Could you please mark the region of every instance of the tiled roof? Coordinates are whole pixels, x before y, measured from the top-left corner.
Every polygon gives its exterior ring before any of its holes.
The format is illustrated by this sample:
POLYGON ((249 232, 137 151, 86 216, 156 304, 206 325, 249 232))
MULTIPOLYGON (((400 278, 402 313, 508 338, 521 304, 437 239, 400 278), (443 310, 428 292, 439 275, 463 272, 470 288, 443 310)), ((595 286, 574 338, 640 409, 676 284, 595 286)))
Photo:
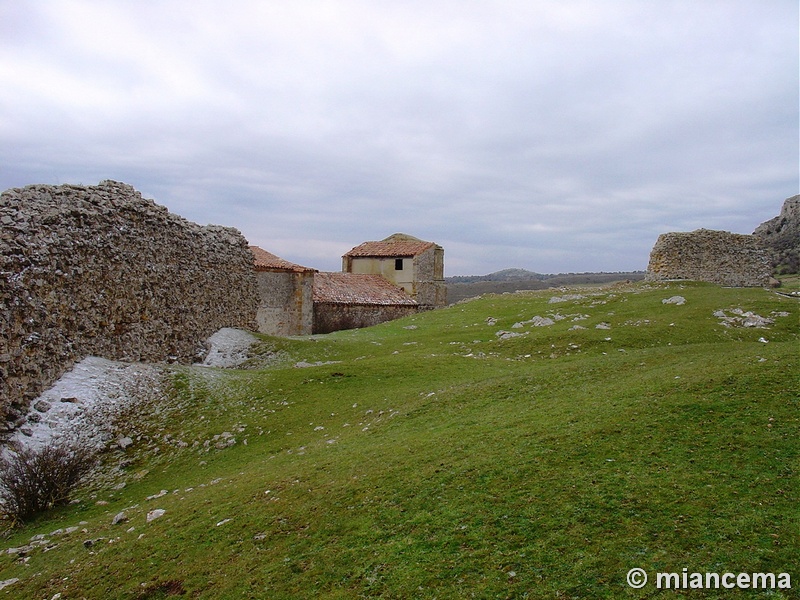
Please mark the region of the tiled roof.
POLYGON ((418 304, 403 289, 393 284, 379 275, 345 273, 335 272, 318 272, 314 274, 313 297, 313 302, 343 304, 366 305, 374 304, 379 305, 414 305, 418 304))
POLYGON ((418 255, 427 250, 436 246, 434 243, 421 240, 405 234, 395 234, 381 241, 370 241, 363 243, 347 252, 344 256, 349 257, 410 257, 418 255))
POLYGON ((254 263, 256 271, 273 271, 278 270, 298 273, 315 271, 315 269, 295 264, 285 260, 257 246, 249 246, 254 258, 254 263))

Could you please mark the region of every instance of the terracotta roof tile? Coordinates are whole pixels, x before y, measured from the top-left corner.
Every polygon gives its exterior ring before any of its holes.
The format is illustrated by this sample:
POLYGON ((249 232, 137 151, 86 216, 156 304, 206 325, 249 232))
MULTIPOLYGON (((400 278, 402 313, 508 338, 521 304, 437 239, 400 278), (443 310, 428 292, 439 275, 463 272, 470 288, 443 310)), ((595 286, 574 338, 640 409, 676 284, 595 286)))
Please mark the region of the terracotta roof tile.
POLYGON ((254 258, 255 270, 270 271, 278 270, 298 273, 315 271, 315 269, 295 264, 285 260, 257 246, 249 246, 254 258))
POLYGON ((360 274, 333 272, 319 272, 314 274, 313 302, 362 305, 414 305, 418 304, 403 289, 393 284, 379 275, 360 274))
POLYGON ((349 257, 410 257, 418 255, 427 250, 436 246, 434 243, 421 240, 405 234, 395 234, 381 241, 370 241, 363 243, 347 252, 344 256, 349 257))

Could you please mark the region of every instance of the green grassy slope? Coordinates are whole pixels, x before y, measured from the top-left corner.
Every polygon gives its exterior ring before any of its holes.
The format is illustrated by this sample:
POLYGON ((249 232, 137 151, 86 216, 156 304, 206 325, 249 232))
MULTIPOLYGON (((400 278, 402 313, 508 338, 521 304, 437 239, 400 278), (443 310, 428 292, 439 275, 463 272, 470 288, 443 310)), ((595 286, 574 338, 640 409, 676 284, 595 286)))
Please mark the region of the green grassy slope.
MULTIPOLYGON (((487 297, 372 328, 303 339, 265 339, 252 370, 178 369, 171 398, 130 416, 133 447, 106 454, 107 483, 82 493, 80 502, 51 513, 9 536, 2 548, 24 546, 37 533, 49 541, 25 554, 0 554, 0 580, 19 579, 0 593, 20 598, 223 598, 644 598, 659 594, 652 582, 639 591, 626 586, 627 570, 639 566, 649 572, 790 572, 793 590, 748 592, 748 597, 799 598, 800 405, 798 300, 759 289, 724 289, 704 284, 634 285, 623 287, 526 293, 487 297), (775 320, 766 328, 724 327, 715 310, 734 318, 736 308, 775 320), (514 325, 536 316, 553 318, 552 326, 514 325), (683 306, 661 302, 675 294, 687 299, 683 306), (148 524, 146 514, 155 508, 167 511, 148 524), (112 526, 112 517, 123 510, 128 521, 112 526), (584 296, 551 303, 551 298, 568 294, 584 296), (294 369, 296 361, 325 364, 294 369), (500 330, 522 335, 501 340, 500 330)), ((685 590, 685 597, 726 598, 729 590, 685 590)))

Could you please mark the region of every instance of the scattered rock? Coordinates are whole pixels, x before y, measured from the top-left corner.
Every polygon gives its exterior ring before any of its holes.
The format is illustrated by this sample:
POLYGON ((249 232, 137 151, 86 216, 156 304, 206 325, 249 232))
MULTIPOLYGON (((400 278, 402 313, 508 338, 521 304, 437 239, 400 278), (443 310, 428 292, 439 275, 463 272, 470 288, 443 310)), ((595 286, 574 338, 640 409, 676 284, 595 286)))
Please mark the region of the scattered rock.
POLYGON ((0 581, 0 590, 1 590, 20 581, 20 579, 18 578, 12 578, 6 580, 0 581))
POLYGON ((116 525, 127 522, 128 521, 128 517, 127 516, 124 512, 119 512, 112 520, 112 525, 116 525))
POLYGON ((728 327, 735 326, 753 328, 765 328, 774 323, 773 319, 761 316, 751 311, 744 311, 739 308, 728 311, 732 314, 730 316, 723 310, 714 311, 713 316, 717 317, 722 325, 728 327))
POLYGON ((514 338, 523 336, 524 334, 502 330, 495 333, 496 337, 502 340, 514 338))
POLYGON ((666 299, 662 299, 662 304, 682 305, 686 303, 686 299, 681 296, 677 295, 666 299))
POLYGON ((557 296, 550 298, 549 303, 560 303, 570 301, 575 301, 580 300, 585 298, 585 296, 578 294, 568 294, 563 296, 557 296))
POLYGON ((530 321, 531 325, 535 327, 540 327, 551 326, 556 322, 552 319, 547 317, 542 317, 537 315, 533 317, 530 321))
POLYGON ((120 449, 124 450, 126 449, 133 444, 133 440, 129 437, 125 436, 126 437, 122 437, 117 440, 117 445, 120 449))
POLYGON ((319 361, 311 363, 304 361, 300 361, 294 364, 294 368, 307 368, 328 365, 334 364, 338 364, 342 361, 319 361))
POLYGON ((148 512, 146 518, 146 522, 149 523, 163 516, 167 512, 163 509, 155 509, 148 512))
POLYGON ((43 413, 47 412, 51 408, 51 404, 49 402, 39 399, 41 400, 36 401, 33 406, 36 411, 43 413))

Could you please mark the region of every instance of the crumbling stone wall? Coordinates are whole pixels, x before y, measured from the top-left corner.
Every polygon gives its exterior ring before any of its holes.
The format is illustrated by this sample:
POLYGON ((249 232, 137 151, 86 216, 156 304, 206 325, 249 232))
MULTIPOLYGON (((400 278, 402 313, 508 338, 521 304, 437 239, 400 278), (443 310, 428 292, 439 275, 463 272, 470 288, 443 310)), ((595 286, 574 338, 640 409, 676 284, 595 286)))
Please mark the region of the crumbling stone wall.
POLYGON ((257 293, 253 262, 246 240, 237 230, 218 226, 199 226, 167 211, 126 184, 105 180, 96 186, 38 185, 4 191, 0 199, 0 421, 11 421, 40 393, 79 360, 89 355, 132 361, 191 361, 204 351, 203 341, 221 327, 255 328, 257 293))
POLYGON ((690 232, 676 232, 661 234, 651 252, 646 279, 650 281, 669 280, 686 280, 705 281, 733 287, 752 287, 769 285, 772 271, 767 253, 755 236, 703 229, 690 232))

